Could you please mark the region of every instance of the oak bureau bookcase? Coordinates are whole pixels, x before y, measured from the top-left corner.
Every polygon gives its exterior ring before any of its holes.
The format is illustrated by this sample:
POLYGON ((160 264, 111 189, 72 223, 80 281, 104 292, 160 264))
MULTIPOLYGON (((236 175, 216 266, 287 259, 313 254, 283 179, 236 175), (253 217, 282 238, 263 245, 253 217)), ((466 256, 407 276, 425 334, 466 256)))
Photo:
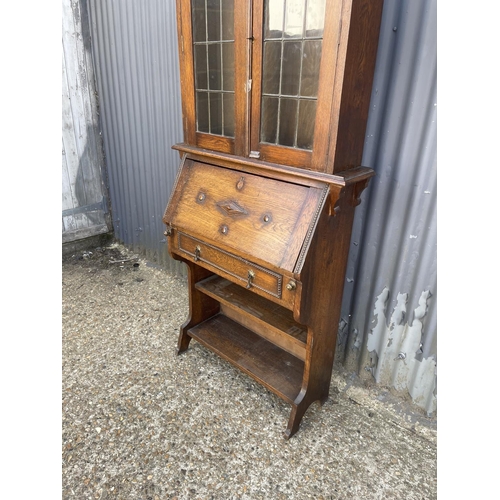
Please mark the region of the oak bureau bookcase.
POLYGON ((373 171, 361 163, 374 70, 383 0, 177 0, 178 43, 180 64, 184 143, 172 146, 180 152, 181 162, 177 178, 164 218, 170 256, 187 264, 190 315, 180 329, 178 353, 185 351, 193 338, 246 373, 292 406, 285 437, 294 435, 307 408, 313 401, 325 402, 328 398, 354 211, 373 171))

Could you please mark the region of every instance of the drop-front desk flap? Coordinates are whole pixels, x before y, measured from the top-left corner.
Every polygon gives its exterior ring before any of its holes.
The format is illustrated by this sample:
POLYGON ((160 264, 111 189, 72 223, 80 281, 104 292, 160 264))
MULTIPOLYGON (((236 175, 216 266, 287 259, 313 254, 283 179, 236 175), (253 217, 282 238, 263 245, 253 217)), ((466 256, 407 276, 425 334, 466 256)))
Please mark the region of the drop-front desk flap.
POLYGON ((270 298, 283 300, 289 308, 293 305, 289 279, 299 274, 316 224, 328 192, 328 185, 319 183, 315 186, 281 180, 192 160, 186 158, 181 167, 173 194, 164 216, 164 222, 176 231, 172 236, 171 251, 217 273, 234 282, 270 298))

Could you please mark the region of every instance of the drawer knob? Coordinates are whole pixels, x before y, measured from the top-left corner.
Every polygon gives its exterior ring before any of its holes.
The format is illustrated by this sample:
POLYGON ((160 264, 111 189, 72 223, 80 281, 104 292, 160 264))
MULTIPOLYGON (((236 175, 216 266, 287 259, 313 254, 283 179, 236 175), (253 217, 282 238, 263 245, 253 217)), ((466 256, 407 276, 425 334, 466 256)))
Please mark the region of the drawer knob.
POLYGON ((252 270, 248 270, 247 277, 247 283, 246 288, 249 289, 251 288, 253 279, 254 279, 255 275, 255 274, 252 270))
POLYGON ((197 261, 198 261, 200 257, 201 249, 199 245, 195 248, 194 260, 197 261))
POLYGON ((290 280, 286 286, 287 290, 292 291, 296 289, 296 282, 294 280, 290 280))

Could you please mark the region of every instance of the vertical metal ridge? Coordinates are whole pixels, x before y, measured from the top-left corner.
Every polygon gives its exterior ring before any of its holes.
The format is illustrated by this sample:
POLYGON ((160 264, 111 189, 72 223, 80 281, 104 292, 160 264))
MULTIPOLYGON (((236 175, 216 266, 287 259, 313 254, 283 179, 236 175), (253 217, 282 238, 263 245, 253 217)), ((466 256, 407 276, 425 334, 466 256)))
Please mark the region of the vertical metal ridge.
MULTIPOLYGON (((339 337, 342 344, 338 354, 345 366, 364 376, 371 372, 384 356, 384 352, 369 353, 368 343, 380 318, 380 302, 375 306, 384 289, 390 294, 383 310, 387 331, 392 331, 391 317, 406 296, 406 312, 401 320, 407 335, 418 335, 415 311, 424 301, 427 309, 422 320, 422 352, 405 353, 406 359, 436 360, 436 297, 436 68, 436 0, 418 2, 385 0, 376 70, 366 137, 363 164, 375 169, 376 173, 356 213, 343 304, 342 323, 347 326, 339 337)), ((433 411, 434 381, 429 375, 426 397, 419 394, 417 403, 433 411)), ((391 376, 385 371, 380 383, 391 386, 401 373, 402 359, 393 361, 391 376)), ((414 370, 408 378, 406 390, 411 394, 416 392, 417 375, 414 370)), ((378 350, 389 348, 382 341, 378 350)))
POLYGON ((136 251, 143 251, 157 263, 177 273, 185 274, 181 265, 171 259, 166 251, 161 218, 166 207, 179 162, 178 154, 171 150, 171 145, 182 140, 179 75, 177 55, 177 39, 175 3, 152 0, 146 4, 127 0, 119 2, 90 0, 90 14, 92 21, 92 34, 101 109, 101 118, 108 164, 110 189, 113 208, 115 236, 136 251))

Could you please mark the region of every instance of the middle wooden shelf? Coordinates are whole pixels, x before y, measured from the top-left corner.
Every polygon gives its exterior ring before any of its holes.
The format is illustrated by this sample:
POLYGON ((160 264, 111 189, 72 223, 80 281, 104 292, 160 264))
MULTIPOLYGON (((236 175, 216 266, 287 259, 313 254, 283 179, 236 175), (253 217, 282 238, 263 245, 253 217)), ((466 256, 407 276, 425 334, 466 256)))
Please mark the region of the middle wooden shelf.
POLYGON ((201 292, 215 299, 220 303, 221 313, 249 329, 303 361, 305 360, 307 337, 307 328, 295 321, 291 311, 260 296, 232 282, 217 275, 215 275, 199 282, 194 286, 201 292))

